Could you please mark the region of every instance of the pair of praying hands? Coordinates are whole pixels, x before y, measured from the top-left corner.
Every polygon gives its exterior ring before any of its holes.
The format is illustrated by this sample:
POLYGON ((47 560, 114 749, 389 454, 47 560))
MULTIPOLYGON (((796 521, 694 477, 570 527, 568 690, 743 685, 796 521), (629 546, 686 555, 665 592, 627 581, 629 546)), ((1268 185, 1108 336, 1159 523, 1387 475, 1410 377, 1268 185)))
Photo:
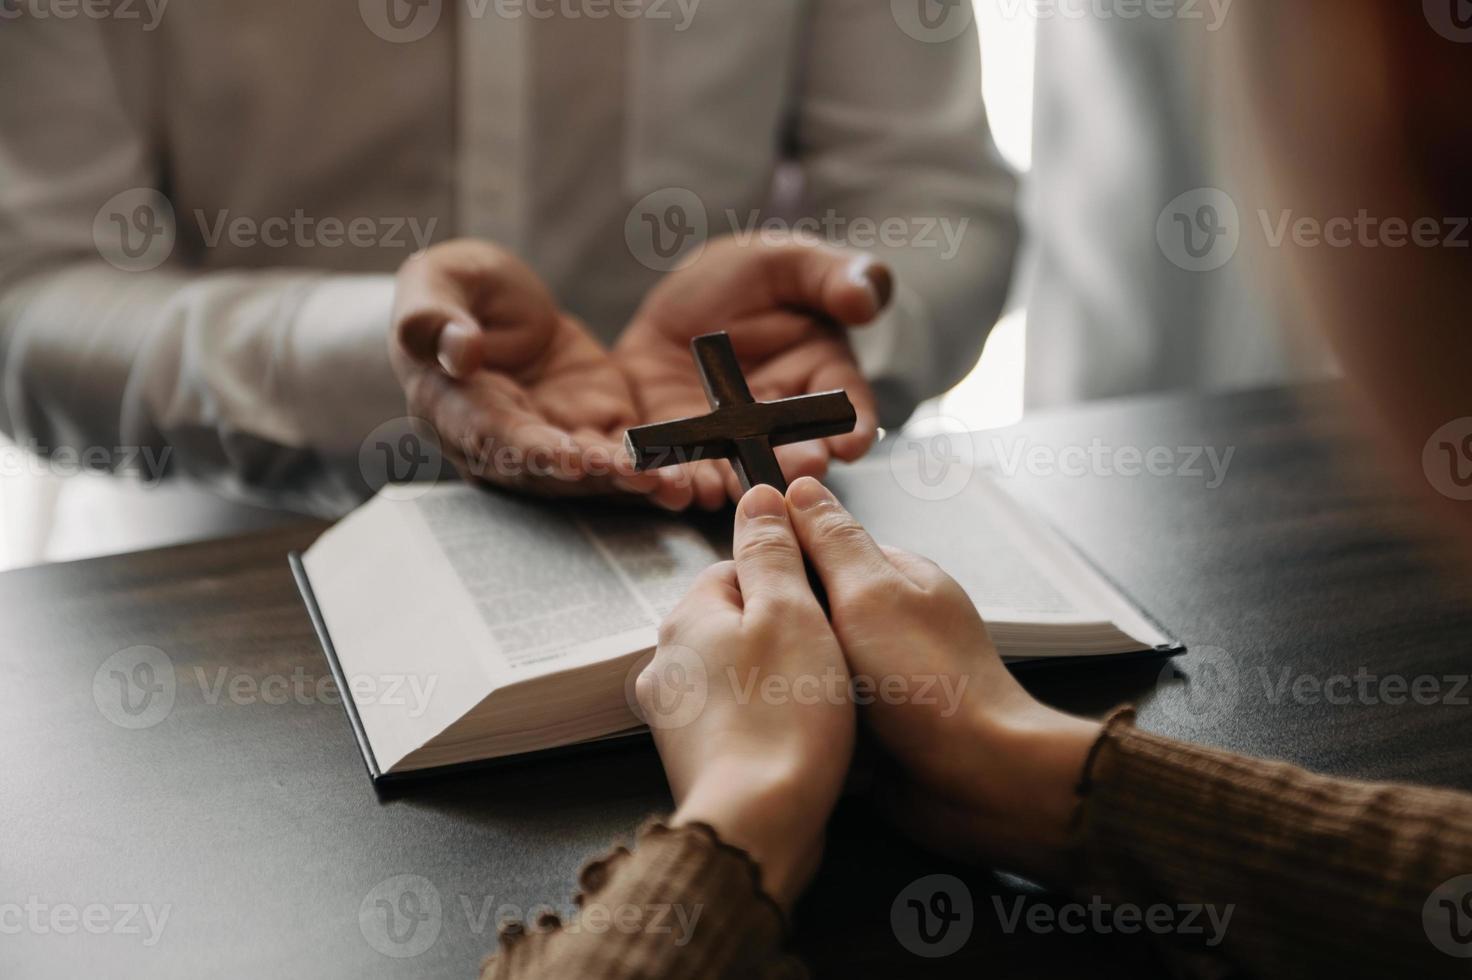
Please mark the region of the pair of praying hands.
POLYGON ((577 319, 561 309, 552 293, 522 260, 491 243, 463 238, 435 246, 406 261, 397 275, 391 346, 393 365, 406 394, 410 413, 433 426, 446 457, 464 477, 548 496, 633 493, 669 509, 718 508, 741 493, 734 472, 723 460, 702 460, 655 472, 637 473, 623 449, 623 432, 632 425, 702 414, 709 408, 688 353, 691 338, 715 330, 728 330, 754 395, 761 401, 839 388, 847 390, 859 417, 853 433, 780 448, 777 455, 788 478, 823 475, 831 458, 854 460, 868 451, 878 433, 874 397, 857 364, 844 331, 873 321, 890 298, 890 273, 872 260, 813 245, 743 244, 729 238, 711 242, 695 262, 668 275, 650 291, 612 351, 604 348, 577 319))

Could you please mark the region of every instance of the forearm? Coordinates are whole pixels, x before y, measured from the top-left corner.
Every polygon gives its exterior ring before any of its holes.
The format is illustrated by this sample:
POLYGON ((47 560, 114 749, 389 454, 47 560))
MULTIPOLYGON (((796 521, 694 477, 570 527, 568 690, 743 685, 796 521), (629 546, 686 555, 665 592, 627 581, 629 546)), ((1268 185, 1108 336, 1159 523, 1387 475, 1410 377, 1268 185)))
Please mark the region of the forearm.
MULTIPOLYGON (((1464 973, 1465 963, 1438 950, 1429 937, 1436 928, 1448 933, 1448 910, 1435 910, 1425 925, 1422 914, 1441 884, 1472 871, 1472 796, 1402 785, 1358 783, 1315 775, 1295 767, 1176 742, 1135 730, 1127 716, 1114 718, 1097 745, 1084 782, 1075 824, 1071 879, 1077 894, 1146 907, 1157 905, 1211 907, 1224 927, 1216 954, 1251 973, 1264 975, 1431 976, 1464 973)), ((1173 944, 1201 951, 1201 937, 1179 936, 1173 944)), ((1449 914, 1468 917, 1455 905, 1449 914)))
POLYGON ((94 261, 54 265, 7 283, 0 295, 0 367, 6 381, 0 423, 13 438, 42 452, 108 449, 114 462, 144 460, 150 478, 185 475, 228 495, 295 509, 331 513, 347 506, 364 492, 356 461, 361 440, 379 423, 404 414, 403 399, 387 363, 387 342, 391 279, 383 276, 348 277, 289 271, 194 274, 172 271, 127 274, 94 261))
POLYGON ((487 961, 481 980, 516 980, 553 977, 626 978, 743 977, 766 978, 803 976, 799 963, 779 953, 784 931, 781 913, 760 888, 758 866, 742 851, 724 842, 705 826, 653 824, 642 831, 633 853, 622 847, 586 866, 579 877, 578 914, 576 920, 517 923, 502 927, 500 951, 487 961))

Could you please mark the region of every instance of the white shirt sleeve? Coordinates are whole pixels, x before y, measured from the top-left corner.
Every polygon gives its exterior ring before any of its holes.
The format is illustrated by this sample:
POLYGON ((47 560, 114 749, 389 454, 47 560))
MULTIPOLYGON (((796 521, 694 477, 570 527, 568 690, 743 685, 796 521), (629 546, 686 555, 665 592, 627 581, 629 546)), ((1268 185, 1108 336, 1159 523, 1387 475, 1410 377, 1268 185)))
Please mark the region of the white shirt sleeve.
POLYGON ((803 172, 808 219, 835 223, 838 239, 888 262, 896 274, 897 292, 891 307, 876 325, 852 333, 860 360, 876 387, 884 424, 899 425, 920 400, 943 392, 969 372, 1006 301, 1019 234, 1015 212, 1016 180, 994 147, 982 98, 978 36, 969 3, 949 4, 950 16, 966 18, 958 32, 906 31, 892 4, 873 0, 822 0, 814 4, 795 130, 796 154, 803 172))
POLYGON ((0 29, 0 59, 25 90, 0 101, 0 431, 42 452, 74 451, 95 462, 167 458, 171 467, 230 496, 325 513, 341 510, 364 492, 357 466, 359 442, 376 424, 404 413, 403 397, 389 367, 387 349, 393 278, 386 275, 345 276, 305 270, 184 271, 173 257, 154 268, 135 270, 110 260, 108 203, 121 193, 129 203, 161 185, 150 148, 149 72, 118 62, 138 55, 142 45, 115 44, 105 33, 118 25, 82 18, 64 20, 21 17, 0 29))

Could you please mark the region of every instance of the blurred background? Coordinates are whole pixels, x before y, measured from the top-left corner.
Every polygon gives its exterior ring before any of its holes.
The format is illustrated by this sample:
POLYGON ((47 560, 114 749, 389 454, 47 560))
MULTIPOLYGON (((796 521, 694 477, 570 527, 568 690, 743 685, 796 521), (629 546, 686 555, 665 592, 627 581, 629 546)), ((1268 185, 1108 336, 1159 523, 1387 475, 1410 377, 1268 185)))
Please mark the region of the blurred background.
MULTIPOLYGON (((982 89, 998 151, 1023 180, 1018 206, 1025 231, 1010 302, 973 371, 948 393, 921 406, 910 427, 980 430, 1013 424, 1027 413, 1094 399, 1174 389, 1201 391, 1269 383, 1327 369, 1321 354, 1291 350, 1257 253, 1246 241, 1256 222, 1236 175, 1231 143, 1223 150, 1210 104, 1221 83, 1210 68, 1229 4, 1183 5, 1170 16, 1124 18, 1090 13, 1088 5, 1020 0, 973 0, 983 69, 982 89), (1211 231, 1205 259, 1167 240, 1174 222, 1211 231)), ((193 494, 85 473, 63 473, 9 444, 0 445, 0 569, 156 546, 220 531, 219 518, 193 494)), ((243 512, 240 530, 281 518, 243 512)))

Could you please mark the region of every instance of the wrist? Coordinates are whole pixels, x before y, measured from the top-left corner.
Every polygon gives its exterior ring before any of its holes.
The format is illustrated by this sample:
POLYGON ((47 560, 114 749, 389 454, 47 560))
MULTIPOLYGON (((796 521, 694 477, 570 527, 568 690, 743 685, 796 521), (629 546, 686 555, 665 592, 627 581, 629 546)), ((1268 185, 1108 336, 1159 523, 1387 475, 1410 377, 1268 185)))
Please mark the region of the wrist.
POLYGON ((1079 802, 1078 791, 1090 753, 1102 730, 1098 722, 1072 716, 1041 705, 1033 705, 1031 710, 1007 716, 992 715, 976 721, 981 734, 977 744, 988 745, 996 765, 991 785, 984 790, 986 812, 1000 860, 1009 861, 1016 870, 1057 882, 1065 873, 1073 819, 1079 802))
POLYGON ((711 825, 725 842, 745 850, 760 869, 762 888, 787 912, 817 867, 821 855, 824 827, 831 808, 831 800, 826 808, 807 798, 813 782, 791 768, 763 765, 715 764, 706 768, 685 794, 671 822, 674 826, 696 822, 711 825))

